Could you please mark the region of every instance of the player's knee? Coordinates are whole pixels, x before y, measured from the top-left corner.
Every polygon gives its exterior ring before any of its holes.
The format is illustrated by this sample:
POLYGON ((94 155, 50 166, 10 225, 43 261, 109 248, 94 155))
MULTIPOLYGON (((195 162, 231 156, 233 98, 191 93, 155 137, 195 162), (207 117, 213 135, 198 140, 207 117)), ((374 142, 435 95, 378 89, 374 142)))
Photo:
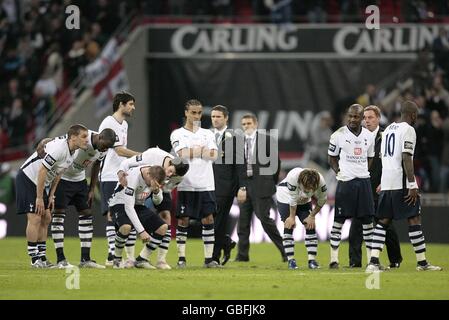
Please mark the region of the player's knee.
POLYGON ((214 219, 212 214, 211 214, 206 217, 202 219, 202 223, 205 224, 210 224, 214 223, 214 219))
POLYGON ((178 218, 178 225, 184 227, 188 227, 189 225, 189 218, 187 217, 180 217, 182 218, 178 218))
POLYGON ((131 233, 132 226, 128 224, 123 224, 125 225, 120 226, 119 231, 122 235, 129 235, 130 231, 131 233))
POLYGON ((164 236, 166 233, 168 229, 168 225, 166 224, 164 224, 160 226, 155 232, 160 235, 164 236))
POLYGON ((412 217, 408 219, 409 225, 416 225, 421 224, 421 221, 420 216, 416 216, 412 217))
POLYGON ((159 214, 161 218, 162 219, 168 224, 172 223, 171 222, 171 220, 170 211, 166 210, 162 211, 159 214))

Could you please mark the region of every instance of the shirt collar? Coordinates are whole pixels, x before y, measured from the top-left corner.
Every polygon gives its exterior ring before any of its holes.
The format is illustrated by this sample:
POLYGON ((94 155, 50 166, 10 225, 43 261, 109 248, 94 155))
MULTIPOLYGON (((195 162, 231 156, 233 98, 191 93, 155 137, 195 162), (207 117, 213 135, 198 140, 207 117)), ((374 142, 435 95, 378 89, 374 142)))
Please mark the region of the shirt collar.
POLYGON ((257 132, 257 130, 256 130, 250 135, 246 135, 245 133, 245 138, 248 139, 254 140, 257 132))
POLYGON ((214 133, 216 133, 214 134, 219 133, 221 137, 226 130, 227 130, 227 126, 225 126, 224 129, 220 130, 214 129, 214 133))

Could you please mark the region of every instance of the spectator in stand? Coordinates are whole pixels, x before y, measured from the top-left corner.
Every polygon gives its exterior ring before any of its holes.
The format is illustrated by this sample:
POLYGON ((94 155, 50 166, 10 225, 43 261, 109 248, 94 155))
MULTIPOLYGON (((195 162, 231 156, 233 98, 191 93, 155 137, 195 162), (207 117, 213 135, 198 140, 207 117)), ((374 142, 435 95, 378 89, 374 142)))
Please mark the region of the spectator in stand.
POLYGON ((10 113, 9 112, 8 127, 7 126, 10 139, 9 144, 11 146, 17 146, 24 145, 25 141, 27 118, 23 110, 22 100, 19 98, 15 98, 13 101, 10 113))
POLYGON ((449 73, 449 38, 446 29, 444 27, 440 28, 438 36, 433 40, 433 44, 432 49, 434 56, 435 65, 443 70, 447 73, 449 73))

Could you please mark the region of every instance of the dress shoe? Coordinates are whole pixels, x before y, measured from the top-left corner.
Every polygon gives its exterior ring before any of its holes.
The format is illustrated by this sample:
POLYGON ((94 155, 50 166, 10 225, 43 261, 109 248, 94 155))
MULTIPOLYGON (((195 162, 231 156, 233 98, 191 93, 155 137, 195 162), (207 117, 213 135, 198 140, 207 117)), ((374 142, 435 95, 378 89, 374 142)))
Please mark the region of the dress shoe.
POLYGON ((231 252, 233 248, 234 249, 236 245, 236 242, 229 238, 229 242, 228 240, 223 248, 223 260, 221 264, 221 265, 225 265, 229 260, 231 256, 231 252))

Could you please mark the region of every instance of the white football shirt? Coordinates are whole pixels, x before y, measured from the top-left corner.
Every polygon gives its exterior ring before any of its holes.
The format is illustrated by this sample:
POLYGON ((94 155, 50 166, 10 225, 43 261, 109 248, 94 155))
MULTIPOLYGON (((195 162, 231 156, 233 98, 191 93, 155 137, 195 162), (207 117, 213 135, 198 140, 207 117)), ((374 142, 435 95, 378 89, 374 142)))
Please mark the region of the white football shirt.
MULTIPOLYGON (((148 165, 152 166, 157 165, 163 167, 164 160, 167 158, 174 159, 174 156, 167 152, 157 147, 153 147, 148 149, 141 154, 129 158, 121 162, 119 170, 126 172, 130 168, 143 165, 148 165)), ((183 177, 175 175, 177 176, 172 176, 166 179, 163 189, 164 192, 171 192, 182 181, 183 177)))
MULTIPOLYGON (((110 181, 114 182, 118 181, 117 172, 121 162, 127 158, 118 155, 114 148, 110 148, 107 153, 102 163, 100 174, 100 181, 104 182, 106 181, 110 181)), ((115 132, 116 136, 116 141, 113 147, 122 146, 127 148, 127 139, 128 123, 124 120, 121 124, 112 116, 108 116, 101 123, 98 131, 100 132, 104 129, 109 128, 115 132)))
POLYGON ((42 163, 48 170, 45 182, 45 186, 49 186, 57 175, 61 174, 71 166, 74 160, 78 156, 79 149, 72 154, 70 154, 68 140, 64 138, 65 139, 55 139, 48 142, 44 147, 45 155, 43 159, 39 158, 36 151, 25 161, 21 168, 28 178, 37 185, 38 174, 42 163))
POLYGON ((382 134, 381 151, 382 167, 381 186, 381 190, 398 190, 404 187, 403 182, 406 181, 405 173, 402 166, 402 154, 407 153, 411 154, 413 159, 414 152, 416 144, 416 133, 414 128, 405 122, 396 123, 394 122, 388 126, 382 134))
MULTIPOLYGON (((189 169, 181 182, 178 186, 178 191, 214 191, 215 189, 213 169, 213 161, 200 158, 196 158, 187 160, 189 164, 189 169)), ((191 148, 195 146, 205 147, 212 150, 216 150, 218 149, 216 144, 214 135, 211 130, 200 128, 195 132, 189 131, 183 127, 173 131, 170 137, 172 147, 176 153, 185 148, 191 148)))
MULTIPOLYGON (((103 160, 107 152, 101 152, 98 150, 94 149, 92 140, 93 134, 97 134, 99 133, 90 130, 88 131, 89 139, 86 150, 82 150, 80 149, 77 156, 74 160, 72 164, 63 174, 62 179, 67 181, 76 182, 83 181, 86 177, 85 173, 85 169, 92 163, 98 160, 101 161, 103 160)), ((56 139, 62 139, 60 137, 56 139)))
POLYGON ((319 173, 320 178, 319 187, 315 190, 311 192, 305 192, 302 185, 298 183, 299 174, 305 169, 298 167, 289 171, 287 175, 281 182, 277 187, 276 197, 278 202, 288 204, 292 206, 305 204, 311 201, 311 197, 315 197, 319 206, 323 206, 327 200, 327 189, 325 180, 323 176, 319 173))
POLYGON ((348 181, 357 178, 369 178, 370 176, 368 169, 368 157, 374 157, 375 153, 374 147, 375 143, 375 136, 367 129, 362 127, 361 133, 357 136, 349 130, 350 129, 346 126, 340 128, 331 135, 329 144, 328 155, 333 156, 339 156, 339 166, 340 170, 335 178, 340 181, 348 181))
MULTIPOLYGON (((113 195, 109 201, 109 207, 119 204, 124 204, 126 213, 130 219, 135 229, 140 233, 144 231, 144 229, 138 217, 134 207, 136 205, 144 205, 145 201, 151 194, 151 189, 146 183, 141 172, 141 168, 147 167, 149 166, 141 166, 137 167, 131 168, 127 171, 127 179, 128 183, 126 188, 123 188, 118 182, 113 195)), ((157 205, 161 203, 163 198, 162 190, 157 194, 153 194, 152 199, 154 204, 157 205)))

